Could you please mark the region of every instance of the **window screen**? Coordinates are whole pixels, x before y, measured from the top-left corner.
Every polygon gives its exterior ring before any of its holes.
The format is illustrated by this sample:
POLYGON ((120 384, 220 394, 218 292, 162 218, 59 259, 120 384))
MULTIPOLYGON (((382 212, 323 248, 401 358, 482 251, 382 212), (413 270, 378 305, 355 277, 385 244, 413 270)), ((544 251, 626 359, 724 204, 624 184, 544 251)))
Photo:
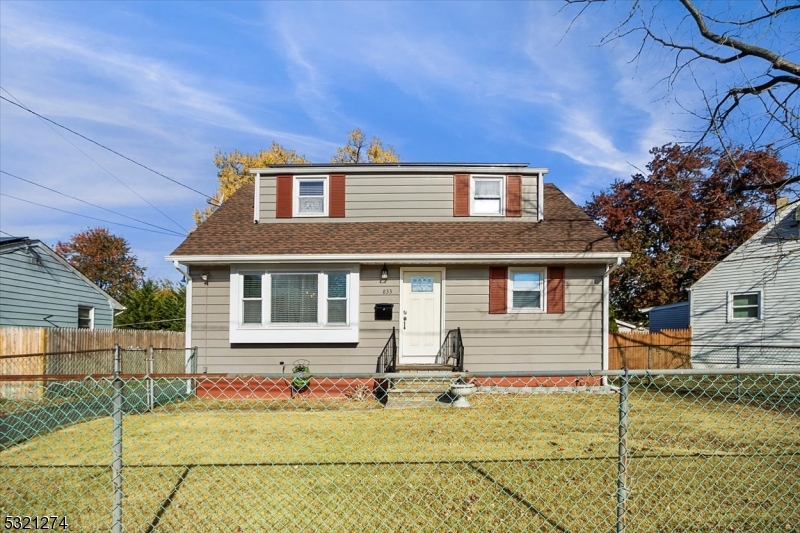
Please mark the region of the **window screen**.
POLYGON ((502 207, 502 179, 480 179, 476 178, 473 182, 473 214, 500 214, 502 207))
POLYGON ((530 308, 535 309, 541 308, 541 289, 542 285, 540 272, 526 272, 513 272, 512 277, 513 298, 512 307, 520 309, 530 308))
POLYGON ((93 308, 89 307, 78 307, 78 328, 87 329, 92 329, 93 325, 92 322, 93 316, 93 308))
POLYGON ((299 182, 298 193, 298 212, 301 214, 308 214, 313 213, 320 214, 324 214, 324 180, 304 180, 299 182))
POLYGON ((750 293, 748 294, 736 294, 732 295, 732 314, 733 318, 759 318, 759 293, 750 293))

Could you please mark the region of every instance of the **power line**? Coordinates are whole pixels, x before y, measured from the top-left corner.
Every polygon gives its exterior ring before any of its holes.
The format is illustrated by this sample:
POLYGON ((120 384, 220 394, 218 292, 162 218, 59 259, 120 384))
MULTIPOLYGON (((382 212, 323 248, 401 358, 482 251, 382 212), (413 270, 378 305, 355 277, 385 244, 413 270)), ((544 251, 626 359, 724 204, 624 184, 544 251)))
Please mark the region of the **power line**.
POLYGON ((86 218, 114 225, 126 227, 143 231, 172 236, 180 236, 173 232, 167 233, 167 232, 152 230, 151 229, 134 226, 127 224, 102 219, 79 213, 76 213, 24 199, 4 193, 0 193, 0 196, 3 196, 23 202, 61 212, 72 215, 86 218))
MULTIPOLYGON (((72 146, 96 165, 129 190, 148 205, 185 232, 189 231, 168 215, 138 193, 131 187, 102 165, 93 158, 74 143, 68 139, 63 135, 48 122, 49 119, 45 119, 42 116, 38 118, 49 128, 66 142, 72 146)), ((22 107, 29 110, 21 101, 6 89, 0 86, 0 89, 5 92, 15 100, 22 107)))
POLYGON ((40 114, 32 110, 1 95, 0 96, 1 99, 46 121, 86 140, 132 163, 145 169, 170 181, 180 186, 192 191, 202 196, 208 200, 213 198, 200 191, 178 181, 135 160, 122 154, 121 153, 79 133, 40 114))
POLYGON ((105 208, 81 199, 56 190, 2 170, 0 170, 1 173, 20 180, 63 196, 116 215, 159 229, 170 232, 177 236, 181 236, 185 235, 170 229, 155 225, 151 223, 105 208))

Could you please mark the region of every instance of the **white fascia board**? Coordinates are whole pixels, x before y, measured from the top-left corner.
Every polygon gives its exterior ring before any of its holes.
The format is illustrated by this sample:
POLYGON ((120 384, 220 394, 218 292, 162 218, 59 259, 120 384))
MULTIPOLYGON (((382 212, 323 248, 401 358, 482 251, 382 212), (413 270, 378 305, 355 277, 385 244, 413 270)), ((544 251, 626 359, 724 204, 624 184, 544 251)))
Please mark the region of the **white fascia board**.
POLYGON ((255 173, 254 184, 254 222, 259 224, 260 216, 260 175, 255 173))
POLYGON ((208 255, 186 256, 167 256, 166 260, 176 260, 186 264, 210 264, 226 265, 234 263, 239 264, 319 263, 332 264, 344 263, 357 264, 381 264, 385 263, 417 265, 422 264, 461 264, 512 263, 516 264, 589 263, 607 264, 618 259, 631 257, 629 252, 617 252, 615 253, 570 253, 500 254, 398 254, 386 255, 378 254, 370 255, 338 254, 278 255, 240 255, 222 256, 208 255))
POLYGON ((544 221, 544 174, 546 173, 546 169, 545 171, 538 174, 537 190, 537 218, 539 222, 544 221))
POLYGON ((546 167, 530 167, 520 164, 494 165, 405 165, 401 163, 396 165, 386 164, 379 164, 348 166, 328 166, 322 165, 296 166, 290 166, 271 168, 256 168, 248 170, 252 174, 267 176, 273 176, 289 174, 297 176, 307 174, 397 174, 415 174, 420 173, 429 174, 433 173, 437 174, 493 174, 504 175, 508 174, 537 175, 542 176, 550 171, 546 167))

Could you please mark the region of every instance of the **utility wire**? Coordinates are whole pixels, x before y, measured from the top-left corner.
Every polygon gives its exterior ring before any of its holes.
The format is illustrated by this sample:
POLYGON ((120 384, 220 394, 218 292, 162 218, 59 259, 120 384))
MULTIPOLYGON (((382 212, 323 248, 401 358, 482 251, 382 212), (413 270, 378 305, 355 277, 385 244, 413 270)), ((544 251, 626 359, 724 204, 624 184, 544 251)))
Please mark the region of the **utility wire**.
MULTIPOLYGON (((182 230, 188 233, 188 230, 181 225, 139 194, 132 188, 75 144, 65 137, 49 123, 53 123, 72 132, 72 130, 54 122, 34 112, 28 108, 17 98, 6 89, 0 86, 1 89, 18 102, 14 103, 0 95, 2 99, 32 113, 38 117, 52 130, 64 140, 85 156, 121 184, 159 213, 172 222, 182 230)), ((75 134, 85 138, 83 135, 73 132, 75 134)), ((91 142, 103 146, 89 139, 91 142)), ((120 154, 121 157, 128 158, 120 154)))
POLYGON ((172 236, 180 236, 173 232, 168 233, 163 231, 158 231, 113 221, 106 220, 91 216, 73 212, 27 200, 4 193, 0 193, 0 196, 3 196, 23 202, 61 212, 68 214, 86 218, 114 225, 126 227, 143 231, 172 236))
MULTIPOLYGON (((178 181, 141 163, 138 162, 106 146, 83 135, 44 116, 26 107, 0 95, 0 99, 4 100, 52 124, 68 131, 73 134, 78 136, 96 145, 119 156, 128 161, 168 180, 178 185, 194 192, 209 200, 213 198, 200 191, 178 181)), ((3 88, 4 91, 8 92, 7 90, 3 88)))
POLYGON ((56 190, 2 170, 0 170, 1 173, 52 192, 83 203, 90 206, 94 207, 113 214, 119 216, 159 229, 169 232, 177 236, 182 236, 186 235, 170 229, 159 226, 153 224, 103 207, 78 198, 56 190))

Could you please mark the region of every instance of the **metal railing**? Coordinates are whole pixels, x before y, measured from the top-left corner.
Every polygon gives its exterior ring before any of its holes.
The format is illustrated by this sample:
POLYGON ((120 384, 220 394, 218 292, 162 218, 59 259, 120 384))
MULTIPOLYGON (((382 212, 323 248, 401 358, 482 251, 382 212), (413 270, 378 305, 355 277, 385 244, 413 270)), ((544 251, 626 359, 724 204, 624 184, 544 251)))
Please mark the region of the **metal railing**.
POLYGON ((394 372, 397 366, 397 351, 396 330, 393 326, 392 332, 377 361, 376 372, 381 373, 387 373, 394 372))
POLYGON ((44 420, 63 416, 70 407, 46 396, 37 401, 5 400, 0 404, 0 506, 9 517, 57 515, 74 531, 179 531, 189 523, 198 530, 279 531, 290 525, 299 531, 437 531, 484 532, 568 531, 572 533, 690 531, 796 531, 800 525, 800 368, 699 371, 584 372, 488 373, 391 376, 411 383, 416 394, 429 393, 415 408, 395 409, 359 392, 376 388, 386 375, 316 375, 306 391, 290 396, 283 376, 186 376, 182 381, 197 382, 191 393, 145 411, 127 409, 150 376, 124 376, 120 352, 113 375, 76 381, 42 377, 87 398, 99 388, 109 392, 98 401, 95 415, 50 428, 44 420), (455 376, 474 385, 468 408, 459 408, 443 390, 455 376), (583 376, 580 385, 570 385, 577 374, 583 376), (23 440, 6 437, 28 431, 23 440))
POLYGON ((449 330, 436 356, 436 364, 444 365, 448 365, 452 364, 454 371, 464 371, 464 348, 460 328, 449 330))

